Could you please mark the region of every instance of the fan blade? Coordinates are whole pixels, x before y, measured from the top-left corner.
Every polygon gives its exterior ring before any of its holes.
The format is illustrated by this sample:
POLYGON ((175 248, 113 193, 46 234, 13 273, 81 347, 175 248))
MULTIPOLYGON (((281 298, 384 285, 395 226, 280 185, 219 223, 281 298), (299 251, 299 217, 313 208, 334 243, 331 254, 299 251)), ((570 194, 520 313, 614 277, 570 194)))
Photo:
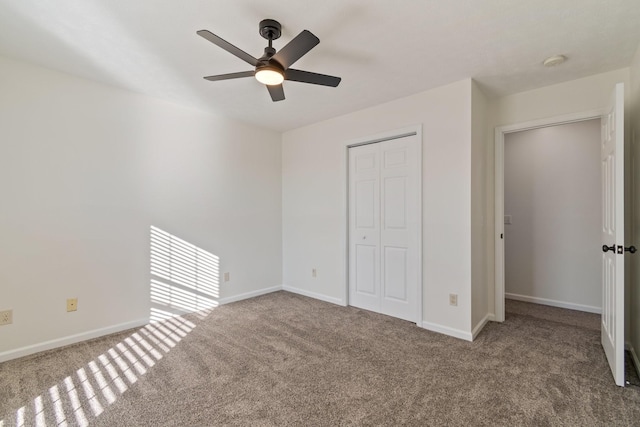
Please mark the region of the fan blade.
POLYGON ((204 77, 204 79, 211 81, 215 81, 233 79, 239 78, 250 77, 254 76, 255 72, 253 71, 246 71, 242 72, 230 73, 226 74, 218 75, 204 77))
POLYGON ((233 45, 216 35, 212 33, 207 30, 199 30, 197 34, 232 54, 248 63, 253 66, 257 66, 258 60, 249 54, 245 52, 233 45))
POLYGON ((305 71, 294 69, 289 69, 285 71, 285 80, 296 81, 306 83, 335 87, 341 82, 341 78, 333 76, 321 74, 305 71))
POLYGON ((266 85, 271 97, 274 102, 280 101, 285 99, 284 91, 283 88, 282 84, 278 84, 280 85, 266 85))
POLYGON ((320 41, 317 37, 307 30, 304 30, 297 36, 270 58, 280 63, 285 70, 308 52, 320 42, 320 41))

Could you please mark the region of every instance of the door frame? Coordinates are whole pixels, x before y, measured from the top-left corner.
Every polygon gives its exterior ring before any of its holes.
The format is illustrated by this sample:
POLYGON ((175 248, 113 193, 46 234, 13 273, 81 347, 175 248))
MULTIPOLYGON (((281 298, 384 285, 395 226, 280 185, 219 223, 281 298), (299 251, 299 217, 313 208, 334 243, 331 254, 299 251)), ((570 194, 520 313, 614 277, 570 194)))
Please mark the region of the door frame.
POLYGON ((510 125, 495 127, 494 160, 494 205, 495 237, 494 258, 495 278, 494 291, 495 300, 494 311, 495 321, 501 322, 505 321, 505 274, 504 251, 504 228, 504 142, 506 134, 522 131, 566 124, 601 118, 604 112, 604 108, 529 121, 510 125))
POLYGON ((423 269, 422 248, 423 244, 422 223, 423 219, 422 210, 423 205, 422 182, 423 177, 422 166, 423 162, 422 155, 422 125, 420 124, 359 138, 348 140, 343 143, 342 166, 346 179, 343 185, 343 191, 344 213, 342 224, 343 228, 342 233, 343 237, 342 248, 343 271, 344 277, 343 301, 345 306, 349 306, 349 200, 349 148, 392 140, 410 136, 416 136, 418 140, 418 175, 419 177, 417 185, 418 201, 418 216, 419 220, 417 226, 418 241, 417 254, 418 261, 417 265, 418 269, 417 274, 418 281, 417 298, 418 299, 416 308, 417 316, 415 321, 418 326, 422 326, 423 290, 423 269))

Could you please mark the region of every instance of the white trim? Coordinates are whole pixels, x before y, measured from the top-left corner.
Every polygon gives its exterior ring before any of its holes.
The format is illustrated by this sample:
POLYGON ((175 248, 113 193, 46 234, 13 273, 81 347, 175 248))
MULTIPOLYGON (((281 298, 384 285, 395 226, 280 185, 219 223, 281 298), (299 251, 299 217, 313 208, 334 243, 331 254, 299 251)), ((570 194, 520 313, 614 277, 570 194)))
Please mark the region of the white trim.
POLYGON ((626 348, 630 353, 632 357, 632 362, 638 376, 639 378, 640 376, 640 360, 639 360, 636 352, 631 342, 626 342, 625 348, 626 346, 626 348))
POLYGON ((293 293, 312 298, 323 301, 342 306, 346 306, 346 302, 340 299, 328 296, 309 291, 285 285, 283 285, 282 290, 293 293))
POLYGON ((579 304, 555 300, 509 293, 505 293, 505 299, 509 299, 514 300, 532 303, 562 308, 580 311, 598 314, 601 314, 601 308, 593 306, 579 304))
POLYGON ((600 108, 581 112, 562 115, 533 120, 514 124, 501 126, 496 128, 501 130, 504 134, 540 128, 584 121, 599 118, 606 113, 606 108, 600 108))
POLYGON ((418 124, 361 138, 349 140, 343 143, 342 169, 345 177, 343 184, 343 207, 344 217, 342 223, 342 230, 343 238, 340 249, 342 262, 342 269, 344 276, 343 301, 341 305, 348 306, 349 296, 349 254, 348 250, 349 244, 349 213, 348 209, 349 203, 349 160, 349 148, 352 147, 415 135, 418 140, 418 172, 419 176, 417 188, 418 196, 418 216, 419 220, 417 225, 418 243, 417 254, 418 264, 417 279, 418 285, 417 294, 416 325, 422 325, 423 301, 423 260, 422 256, 423 236, 422 232, 423 212, 423 197, 422 193, 423 167, 422 149, 423 147, 422 124, 418 124))
POLYGON ((425 321, 423 321, 418 325, 423 328, 431 331, 443 334, 456 338, 462 339, 468 341, 473 341, 473 337, 471 333, 464 331, 433 323, 425 321))
POLYGON ((490 321, 496 321, 496 317, 495 314, 491 313, 490 312, 487 316, 487 320, 490 321))
POLYGON ((501 322, 505 321, 504 294, 505 290, 504 281, 504 198, 504 131, 500 128, 495 128, 495 137, 494 184, 494 217, 495 228, 494 269, 495 291, 494 314, 496 321, 501 322))
MULTIPOLYGON (((104 336, 143 326, 149 324, 149 318, 123 323, 103 328, 97 329, 76 334, 65 337, 6 351, 0 353, 0 363, 10 360, 53 349, 104 336)), ((222 305, 278 291, 283 290, 284 286, 275 286, 268 288, 262 289, 233 296, 219 299, 217 304, 222 305)), ((335 302, 324 296, 316 294, 306 296, 331 302, 335 302)), ((285 289, 293 292, 297 292, 289 288, 285 289)))
POLYGON ((504 300, 505 296, 504 271, 504 239, 500 237, 504 232, 504 136, 509 133, 565 124, 600 118, 605 110, 602 109, 588 111, 546 118, 515 124, 495 127, 494 158, 494 201, 495 245, 494 249, 495 259, 494 263, 495 275, 495 320, 501 322, 505 321, 504 300))
POLYGON ((471 336, 472 334, 472 340, 474 340, 484 327, 489 321, 491 316, 492 318, 493 316, 489 314, 487 314, 476 326, 472 331, 471 336))
POLYGON ((143 326, 149 323, 149 319, 145 318, 119 324, 103 328, 96 329, 60 338, 7 351, 0 353, 0 363, 10 360, 57 348, 108 335, 143 326))
POLYGON ((416 136, 418 139, 418 151, 417 155, 419 160, 418 169, 418 186, 417 190, 418 194, 418 216, 419 220, 417 224, 418 242, 417 252, 418 264, 417 280, 418 282, 417 297, 418 301, 417 314, 417 323, 422 321, 423 315, 423 242, 423 185, 423 147, 422 126, 420 125, 416 127, 416 136))
POLYGON ((236 295, 219 299, 218 301, 219 305, 222 305, 238 301, 255 297, 274 292, 278 291, 283 289, 283 286, 273 286, 275 287, 266 288, 236 295))

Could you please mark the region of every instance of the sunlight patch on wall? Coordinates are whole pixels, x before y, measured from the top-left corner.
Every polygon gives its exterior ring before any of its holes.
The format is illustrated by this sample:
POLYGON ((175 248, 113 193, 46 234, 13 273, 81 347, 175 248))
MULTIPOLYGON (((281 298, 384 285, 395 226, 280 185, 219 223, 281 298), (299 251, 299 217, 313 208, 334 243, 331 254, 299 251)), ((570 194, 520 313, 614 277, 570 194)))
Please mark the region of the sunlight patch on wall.
POLYGON ((150 320, 153 322, 184 314, 197 312, 209 310, 217 306, 219 297, 219 261, 218 257, 155 226, 151 226, 150 239, 151 307, 150 320))

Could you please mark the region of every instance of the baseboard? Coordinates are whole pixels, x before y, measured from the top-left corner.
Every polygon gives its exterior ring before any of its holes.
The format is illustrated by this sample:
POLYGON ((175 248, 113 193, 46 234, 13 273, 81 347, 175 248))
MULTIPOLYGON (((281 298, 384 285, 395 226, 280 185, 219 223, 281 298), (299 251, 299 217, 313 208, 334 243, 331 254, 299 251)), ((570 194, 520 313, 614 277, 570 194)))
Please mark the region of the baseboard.
POLYGON ((285 285, 283 285, 282 289, 289 292, 294 293, 316 299, 338 305, 344 306, 345 304, 343 300, 339 298, 330 297, 325 295, 293 287, 285 285))
POLYGON ((632 362, 638 376, 639 378, 640 376, 640 361, 636 352, 633 346, 629 341, 625 345, 626 348, 630 353, 632 357, 632 362))
POLYGON ((435 332, 441 333, 452 337, 462 339, 468 341, 472 341, 473 337, 472 333, 448 327, 430 322, 422 321, 421 327, 428 330, 435 332))
POLYGON ((580 311, 588 312, 592 313, 601 314, 601 308, 597 307, 554 300, 536 297, 527 296, 509 293, 505 293, 505 298, 515 300, 557 307, 580 311))
POLYGON ((246 299, 255 297, 282 290, 284 288, 281 286, 275 286, 267 288, 261 289, 224 298, 220 298, 218 301, 219 304, 222 305, 246 299))
POLYGON ((484 327, 489 321, 492 315, 488 314, 473 328, 472 333, 472 340, 474 340, 484 327))
MULTIPOLYGON (((145 318, 108 327, 93 330, 56 339, 3 352, 0 353, 0 363, 10 360, 53 349, 92 339, 126 330, 143 326, 149 323, 149 319, 145 318)), ((277 291, 282 290, 282 286, 276 286, 220 299, 218 302, 221 305, 254 297, 277 291)))
POLYGON ((496 317, 494 313, 489 313, 487 316, 487 320, 490 321, 496 321, 496 317))
POLYGON ((149 319, 145 318, 129 322, 122 323, 104 328, 97 329, 39 343, 0 353, 0 363, 10 360, 53 349, 65 346, 111 334, 121 332, 126 330, 143 326, 149 323, 149 319))

